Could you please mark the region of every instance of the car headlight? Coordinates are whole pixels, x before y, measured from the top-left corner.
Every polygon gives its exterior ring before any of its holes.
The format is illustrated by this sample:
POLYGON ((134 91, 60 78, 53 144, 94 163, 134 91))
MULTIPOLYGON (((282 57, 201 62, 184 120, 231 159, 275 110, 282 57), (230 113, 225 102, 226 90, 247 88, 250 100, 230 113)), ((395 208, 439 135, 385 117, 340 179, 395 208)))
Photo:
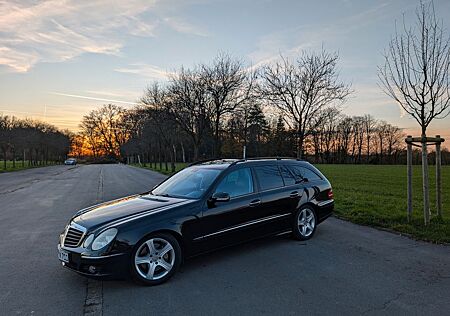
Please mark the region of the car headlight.
POLYGON ((90 234, 85 240, 83 244, 83 247, 86 248, 91 244, 94 238, 94 234, 90 234))
POLYGON ((92 244, 92 250, 98 250, 106 246, 114 239, 117 234, 118 230, 115 228, 111 228, 106 230, 99 235, 95 238, 92 244))

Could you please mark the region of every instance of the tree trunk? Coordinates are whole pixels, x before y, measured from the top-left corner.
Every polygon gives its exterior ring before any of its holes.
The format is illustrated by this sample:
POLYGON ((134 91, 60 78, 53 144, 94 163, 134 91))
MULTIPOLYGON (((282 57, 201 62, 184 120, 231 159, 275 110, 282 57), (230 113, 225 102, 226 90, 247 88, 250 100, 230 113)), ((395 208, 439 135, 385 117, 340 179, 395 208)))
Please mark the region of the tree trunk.
POLYGON ((412 213, 413 209, 412 204, 412 144, 408 142, 407 147, 407 218, 408 222, 410 222, 412 218, 412 213))
MULTIPOLYGON (((441 194, 442 196, 441 179, 441 143, 437 141, 436 146, 436 201, 437 215, 440 219, 442 216, 442 199, 441 194)), ((440 134, 435 137, 440 138, 440 134)))
POLYGON ((220 141, 220 137, 219 133, 220 127, 220 116, 217 116, 216 119, 215 123, 214 148, 214 153, 213 153, 216 158, 220 158, 221 154, 220 141))
POLYGON ((181 142, 182 156, 182 160, 184 164, 186 162, 185 151, 183 143, 181 142))
POLYGON ((176 170, 175 161, 176 163, 176 149, 175 145, 172 145, 173 150, 171 162, 171 171, 173 174, 176 170))
POLYGON ((195 141, 194 144, 194 155, 193 160, 194 162, 198 161, 199 153, 199 147, 197 143, 195 141))
POLYGON ((430 221, 429 190, 429 182, 428 167, 427 152, 426 135, 422 133, 422 166, 423 182, 423 186, 424 218, 424 225, 428 225, 430 221))
POLYGON ((300 131, 299 133, 298 131, 298 140, 297 153, 297 157, 298 159, 302 159, 303 153, 303 148, 304 138, 300 131))
POLYGON ((159 166, 159 170, 162 170, 162 164, 161 149, 161 145, 159 142, 159 150, 158 154, 159 166))
POLYGON ((165 169, 166 173, 169 169, 168 168, 168 160, 167 153, 168 149, 166 149, 164 153, 165 169))

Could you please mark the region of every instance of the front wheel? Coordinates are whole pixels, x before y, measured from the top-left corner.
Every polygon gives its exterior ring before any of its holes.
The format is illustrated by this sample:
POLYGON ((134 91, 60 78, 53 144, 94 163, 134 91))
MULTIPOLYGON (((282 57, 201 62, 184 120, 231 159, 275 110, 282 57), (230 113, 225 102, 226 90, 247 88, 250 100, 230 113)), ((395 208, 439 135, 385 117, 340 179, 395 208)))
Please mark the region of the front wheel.
POLYGON ((295 213, 293 225, 293 234, 296 239, 301 240, 307 240, 311 238, 314 234, 316 229, 317 223, 317 218, 315 210, 310 206, 303 206, 295 213))
POLYGON ((143 239, 137 246, 132 256, 131 269, 132 274, 135 280, 146 285, 158 285, 168 280, 177 270, 181 263, 181 249, 179 243, 172 235, 160 233, 158 234, 151 235, 143 239))

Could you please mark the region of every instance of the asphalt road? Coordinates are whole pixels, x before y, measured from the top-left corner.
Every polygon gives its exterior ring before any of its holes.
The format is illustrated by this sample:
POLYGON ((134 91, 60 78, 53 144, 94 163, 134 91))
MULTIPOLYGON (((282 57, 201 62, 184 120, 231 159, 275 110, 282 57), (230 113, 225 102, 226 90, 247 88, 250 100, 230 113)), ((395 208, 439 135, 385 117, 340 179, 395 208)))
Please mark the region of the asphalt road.
MULTIPOLYGON (((307 242, 296 242, 285 236, 268 238, 188 260, 176 276, 167 283, 157 287, 142 287, 128 281, 104 281, 102 285, 102 315, 240 315, 263 314, 289 315, 308 314, 394 314, 399 315, 429 314, 450 315, 450 247, 429 244, 331 218, 320 226, 314 238, 307 242)), ((87 166, 58 166, 0 174, 0 315, 83 315, 88 280, 61 267, 56 252, 57 239, 68 219, 76 210, 98 202, 144 191, 165 178, 156 173, 123 165, 91 165, 87 166)))

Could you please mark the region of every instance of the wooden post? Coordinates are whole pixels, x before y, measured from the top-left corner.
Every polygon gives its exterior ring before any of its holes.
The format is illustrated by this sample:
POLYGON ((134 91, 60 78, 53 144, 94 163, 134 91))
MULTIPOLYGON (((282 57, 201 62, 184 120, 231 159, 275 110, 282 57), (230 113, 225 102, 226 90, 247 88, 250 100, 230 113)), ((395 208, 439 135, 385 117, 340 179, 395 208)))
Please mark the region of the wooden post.
POLYGON ((423 195, 424 209, 423 207, 424 215, 424 223, 427 227, 430 221, 430 214, 429 191, 429 176, 428 172, 427 147, 427 139, 425 133, 424 135, 423 133, 421 142, 422 146, 422 164, 423 186, 423 195))
POLYGON ((412 138, 409 134, 407 137, 407 218, 408 222, 411 222, 412 216, 413 207, 412 202, 412 142, 412 138))
POLYGON ((439 139, 436 143, 436 203, 437 215, 438 217, 442 217, 442 198, 441 193, 442 195, 441 178, 441 146, 440 135, 436 135, 436 138, 440 138, 439 139))

